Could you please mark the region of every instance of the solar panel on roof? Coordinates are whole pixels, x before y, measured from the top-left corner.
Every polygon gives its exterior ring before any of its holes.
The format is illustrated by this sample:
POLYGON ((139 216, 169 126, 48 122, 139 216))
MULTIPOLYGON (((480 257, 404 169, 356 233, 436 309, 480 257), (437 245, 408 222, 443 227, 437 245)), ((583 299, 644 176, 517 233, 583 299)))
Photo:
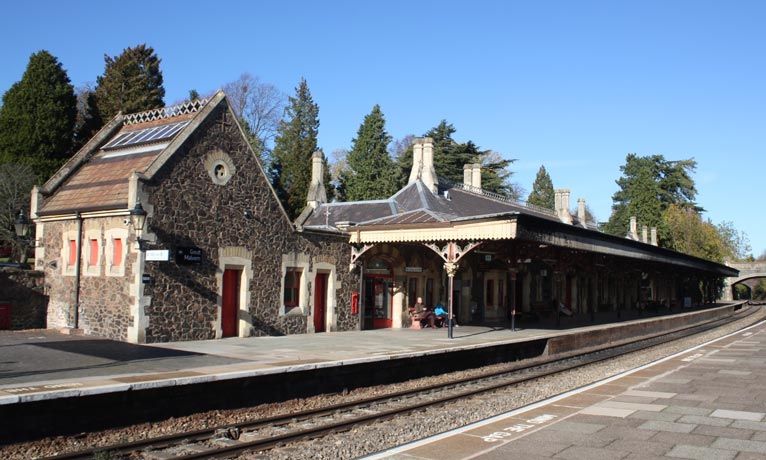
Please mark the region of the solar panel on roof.
POLYGON ((120 148, 145 143, 156 142, 173 138, 177 133, 189 123, 189 120, 180 122, 133 131, 125 132, 119 134, 102 147, 106 150, 120 148))

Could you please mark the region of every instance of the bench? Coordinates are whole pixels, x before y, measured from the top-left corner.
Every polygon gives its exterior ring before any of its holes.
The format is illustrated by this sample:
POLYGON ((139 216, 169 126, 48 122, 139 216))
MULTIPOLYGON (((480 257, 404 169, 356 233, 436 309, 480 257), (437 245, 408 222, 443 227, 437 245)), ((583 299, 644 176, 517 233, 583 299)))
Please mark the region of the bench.
MULTIPOLYGON (((422 329, 421 320, 415 312, 413 307, 409 307, 408 310, 411 322, 410 329, 422 329)), ((435 320, 435 324, 437 328, 442 327, 444 322, 442 318, 436 315, 435 320)))

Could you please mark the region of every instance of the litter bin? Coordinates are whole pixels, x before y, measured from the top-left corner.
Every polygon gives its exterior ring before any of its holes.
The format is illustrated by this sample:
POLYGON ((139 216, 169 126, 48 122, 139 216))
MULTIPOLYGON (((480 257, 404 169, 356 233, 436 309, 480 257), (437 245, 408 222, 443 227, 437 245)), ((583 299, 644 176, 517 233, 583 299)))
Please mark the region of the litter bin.
POLYGON ((6 302, 0 301, 0 330, 7 330, 11 328, 11 306, 10 302, 6 302))

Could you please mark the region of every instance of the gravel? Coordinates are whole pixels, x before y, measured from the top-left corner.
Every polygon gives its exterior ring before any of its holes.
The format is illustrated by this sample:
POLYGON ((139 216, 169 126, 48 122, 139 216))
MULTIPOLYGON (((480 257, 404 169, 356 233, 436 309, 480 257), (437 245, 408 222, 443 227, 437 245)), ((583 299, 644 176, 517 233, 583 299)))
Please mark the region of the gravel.
MULTIPOLYGON (((240 455, 239 460, 304 459, 322 459, 335 460, 350 459, 370 454, 488 418, 634 368, 734 331, 755 320, 751 317, 701 335, 576 370, 515 387, 511 390, 503 390, 412 414, 406 417, 358 428, 351 431, 264 452, 240 455)), ((0 458, 11 460, 27 460, 178 432, 237 424, 256 417, 267 417, 309 409, 448 381, 456 378, 474 376, 504 368, 504 364, 484 368, 424 378, 391 385, 362 388, 343 394, 325 395, 235 410, 213 411, 171 419, 162 422, 141 424, 119 429, 62 437, 55 437, 24 443, 8 445, 0 448, 0 458)), ((758 318, 766 318, 766 309, 755 313, 758 318)))

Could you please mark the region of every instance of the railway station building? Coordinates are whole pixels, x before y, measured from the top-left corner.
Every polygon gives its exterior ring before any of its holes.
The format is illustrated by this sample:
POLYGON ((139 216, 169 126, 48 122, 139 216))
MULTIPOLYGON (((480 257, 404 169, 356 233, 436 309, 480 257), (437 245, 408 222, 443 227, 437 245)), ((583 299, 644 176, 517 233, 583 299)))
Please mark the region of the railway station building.
POLYGON ((578 202, 578 213, 570 215, 569 190, 557 190, 555 211, 532 207, 482 190, 480 165, 466 165, 463 183, 440 182, 434 169, 432 140, 425 138, 415 140, 413 166, 407 185, 387 200, 328 203, 323 185, 323 158, 318 152, 312 159, 312 180, 304 212, 291 223, 221 91, 207 99, 135 114, 118 114, 49 180, 32 192, 31 215, 36 225, 36 269, 44 271, 48 304, 47 325, 51 328, 75 328, 90 334, 137 343, 410 327, 409 308, 419 296, 430 306, 452 304, 458 324, 505 324, 512 313, 532 318, 550 316, 561 310, 576 315, 662 305, 670 307, 713 301, 720 278, 737 275, 733 268, 657 247, 646 229, 639 234, 635 221, 627 238, 606 235, 585 222, 583 201, 578 202))
POLYGON ((584 199, 578 200, 577 214, 570 215, 570 190, 557 190, 554 211, 525 204, 482 190, 480 164, 464 165, 464 182, 451 184, 439 181, 433 163, 433 146, 431 138, 415 140, 412 171, 407 185, 388 200, 359 202, 314 204, 295 222, 298 229, 322 231, 342 231, 348 234, 352 263, 362 276, 359 297, 362 307, 361 329, 407 327, 412 323, 408 309, 420 296, 428 306, 451 303, 457 323, 504 324, 514 314, 535 320, 560 314, 574 315, 631 309, 657 309, 688 306, 715 301, 721 278, 737 275, 735 270, 727 266, 657 247, 655 229, 642 228, 640 235, 636 219, 631 219, 630 232, 625 238, 602 233, 586 221, 584 199))

